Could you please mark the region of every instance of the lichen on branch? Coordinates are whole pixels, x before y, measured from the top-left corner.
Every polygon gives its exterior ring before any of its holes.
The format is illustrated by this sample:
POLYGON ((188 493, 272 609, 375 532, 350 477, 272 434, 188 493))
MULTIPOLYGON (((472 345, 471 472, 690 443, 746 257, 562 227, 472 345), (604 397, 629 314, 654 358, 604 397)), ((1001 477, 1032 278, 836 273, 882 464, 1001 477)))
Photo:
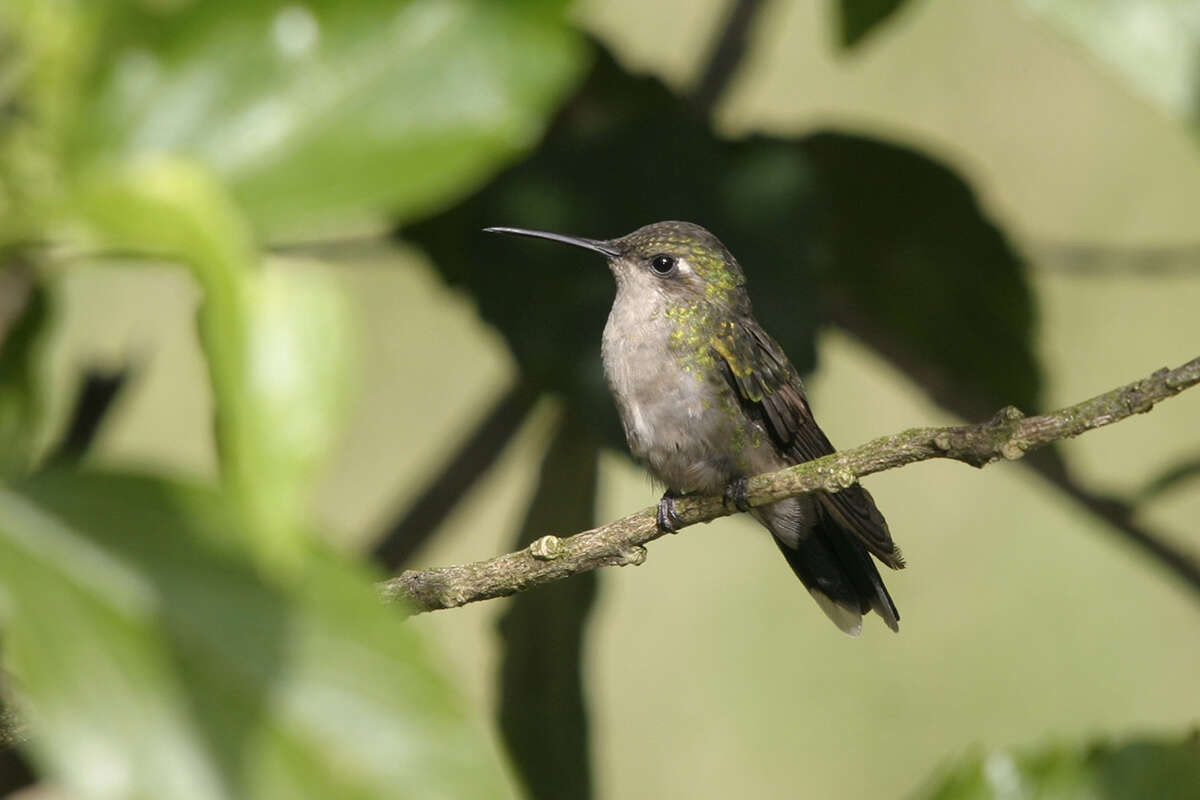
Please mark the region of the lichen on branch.
MULTIPOLYGON (((1054 441, 1069 438, 1150 410, 1154 405, 1200 382, 1200 357, 1173 369, 1161 369, 1141 380, 1047 414, 1028 417, 1012 406, 1002 409, 988 421, 975 424, 914 429, 879 438, 855 448, 749 479, 747 498, 752 507, 806 493, 844 489, 863 476, 934 458, 953 459, 979 468, 998 460, 1017 460, 1030 451, 1054 441)), ((379 585, 384 599, 403 601, 416 612, 457 607, 472 602, 500 597, 601 567, 642 564, 646 557, 645 545, 664 534, 657 527, 654 506, 603 526, 565 537, 547 534, 522 550, 471 564, 408 570, 379 585)), ((682 528, 737 512, 720 495, 679 498, 674 505, 682 528)), ((1176 566, 1176 572, 1200 588, 1200 568, 1191 563, 1176 566)))

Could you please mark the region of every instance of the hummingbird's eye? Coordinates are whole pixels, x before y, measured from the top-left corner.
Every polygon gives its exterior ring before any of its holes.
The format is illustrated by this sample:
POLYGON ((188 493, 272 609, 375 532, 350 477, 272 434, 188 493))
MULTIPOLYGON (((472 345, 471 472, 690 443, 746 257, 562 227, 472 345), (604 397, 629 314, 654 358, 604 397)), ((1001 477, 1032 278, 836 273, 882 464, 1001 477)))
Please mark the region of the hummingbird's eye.
POLYGON ((661 276, 666 276, 672 273, 676 266, 676 259, 663 253, 654 257, 651 261, 651 267, 655 273, 661 276))

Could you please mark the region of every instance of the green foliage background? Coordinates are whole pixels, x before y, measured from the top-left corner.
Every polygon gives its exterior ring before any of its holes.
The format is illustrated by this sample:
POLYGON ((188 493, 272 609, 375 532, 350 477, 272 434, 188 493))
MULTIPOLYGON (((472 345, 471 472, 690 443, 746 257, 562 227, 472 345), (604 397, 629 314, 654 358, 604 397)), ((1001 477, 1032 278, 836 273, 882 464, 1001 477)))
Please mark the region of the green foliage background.
MULTIPOLYGON (((762 8, 744 65, 712 113, 687 99, 725 12, 718 4, 414 2, 88 2, 9 0, 0 7, 0 470, 0 636, 6 698, 27 732, 18 748, 37 773, 81 797, 887 796, 972 797, 1200 797, 1195 596, 1030 471, 921 464, 870 481, 912 565, 889 579, 905 622, 902 635, 846 640, 827 625, 749 523, 734 519, 655 545, 648 564, 408 622, 375 599, 376 561, 427 564, 483 558, 548 531, 566 533, 650 503, 654 492, 625 459, 596 358, 611 279, 585 255, 485 238, 478 228, 502 223, 608 237, 659 218, 690 218, 712 227, 743 260, 759 316, 812 379, 814 406, 836 443, 1020 404, 1027 411, 1077 399, 1196 355, 1200 274, 1190 255, 1200 183, 1195 136, 1197 5, 1179 0, 1084 4, 1068 0, 775 2, 762 8), (514 384, 499 463, 435 503, 436 528, 402 513, 514 384), (82 370, 123 367, 129 376, 85 461, 61 444, 82 370), (1066 260, 1060 242, 1096 244, 1066 260)), ((1184 399, 1045 456, 1044 468, 1119 499, 1146 498, 1135 512, 1194 556, 1196 398, 1184 399)))

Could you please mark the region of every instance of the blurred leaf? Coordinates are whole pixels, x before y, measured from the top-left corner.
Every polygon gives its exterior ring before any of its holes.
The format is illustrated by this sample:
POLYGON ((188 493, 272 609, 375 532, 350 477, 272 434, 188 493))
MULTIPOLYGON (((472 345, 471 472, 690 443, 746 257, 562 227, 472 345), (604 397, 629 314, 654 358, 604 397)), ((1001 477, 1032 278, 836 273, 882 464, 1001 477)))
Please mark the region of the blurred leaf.
POLYGON ((144 160, 124 168, 99 168, 81 178, 75 190, 79 212, 113 248, 180 261, 192 269, 205 296, 202 312, 201 338, 208 355, 215 393, 225 400, 243 371, 246 324, 243 312, 250 289, 251 274, 257 269, 258 255, 250 230, 233 201, 213 175, 192 162, 164 157, 144 160))
POLYGON ((870 315, 890 338, 944 368, 989 402, 1036 406, 1038 371, 1031 344, 1033 310, 1021 260, 979 208, 967 185, 947 168, 913 151, 881 142, 829 133, 794 141, 757 135, 733 142, 719 139, 656 79, 628 75, 603 53, 579 95, 563 109, 538 153, 450 211, 402 229, 398 234, 424 248, 448 282, 465 288, 477 299, 480 314, 504 334, 524 373, 540 387, 566 394, 569 405, 617 447, 623 442, 603 380, 599 356, 600 335, 615 289, 600 256, 550 243, 496 240, 478 231, 488 225, 513 225, 602 238, 619 236, 645 224, 664 219, 688 219, 712 229, 742 262, 757 317, 782 345, 800 371, 812 369, 821 302, 831 294, 843 296, 870 315))
POLYGON ((536 143, 548 112, 582 67, 578 35, 563 21, 565 2, 555 0, 497 3, 486 0, 373 0, 350 4, 326 0, 292 4, 261 0, 233 4, 194 2, 133 3, 110 0, 93 12, 89 75, 72 127, 74 160, 80 165, 163 152, 199 160, 226 180, 260 234, 301 233, 383 213, 405 216, 439 206, 474 185, 500 163, 536 143))
POLYGON ((39 369, 41 352, 51 321, 50 302, 47 291, 36 281, 32 271, 21 267, 2 266, 0 270, 0 476, 16 476, 27 470, 32 462, 42 415, 42 396, 39 369))
POLYGON ((498 775, 478 735, 399 617, 378 602, 369 576, 328 553, 310 553, 299 585, 280 586, 266 580, 230 544, 237 537, 237 513, 212 492, 145 478, 96 474, 44 473, 16 490, 0 489, 0 611, 4 615, 6 663, 35 733, 27 745, 39 769, 80 798, 159 797, 179 798, 488 797, 500 794, 498 775))
POLYGON ((1200 7, 1192 0, 1019 0, 1020 4, 1032 10, 1067 37, 1079 41, 1099 61, 1115 71, 1136 91, 1173 117, 1196 122, 1200 88, 1200 7))
POLYGON ((89 50, 86 21, 95 4, 58 0, 8 0, 0 5, 0 248, 42 241, 52 210, 59 202, 62 142, 66 120, 80 95, 79 84, 84 70, 79 56, 89 50))
POLYGON ((1090 747, 1060 747, 1020 756, 1001 751, 972 755, 946 770, 927 789, 917 793, 914 800, 1064 800, 1197 800, 1200 796, 1200 741, 1194 736, 1181 742, 1142 740, 1118 745, 1102 744, 1090 747))
POLYGON ((223 476, 240 498, 264 557, 273 563, 290 561, 300 544, 307 492, 313 474, 337 434, 342 399, 348 382, 347 314, 335 286, 315 272, 277 266, 261 267, 249 232, 235 205, 209 173, 187 162, 163 159, 146 162, 123 172, 101 172, 84 183, 79 193, 85 214, 114 245, 177 259, 191 267, 205 295, 199 313, 200 335, 216 400, 216 423, 223 476))
POLYGON ((908 0, 836 0, 838 6, 841 44, 844 49, 852 49, 903 6, 908 0))
MULTIPOLYGON (((517 594, 499 620, 502 645, 500 725, 509 751, 531 798, 586 800, 592 795, 587 711, 583 681, 583 639, 595 596, 596 574, 591 572, 517 594)), ((598 450, 594 439, 579 428, 568 411, 559 425, 542 463, 539 481, 516 544, 522 548, 548 533, 567 535, 594 526, 598 450)))
POLYGON ((1140 505, 1148 502, 1175 488, 1181 484, 1200 477, 1200 457, 1195 457, 1185 460, 1168 468, 1153 478, 1139 491, 1135 500, 1135 504, 1140 505))
POLYGON ((282 264, 269 266, 256 276, 250 298, 246 374, 240 391, 244 393, 246 427, 225 437, 223 447, 237 456, 228 459, 259 524, 284 536, 289 528, 299 527, 306 516, 308 491, 317 470, 340 433, 341 414, 350 380, 349 314, 338 288, 329 275, 282 264))

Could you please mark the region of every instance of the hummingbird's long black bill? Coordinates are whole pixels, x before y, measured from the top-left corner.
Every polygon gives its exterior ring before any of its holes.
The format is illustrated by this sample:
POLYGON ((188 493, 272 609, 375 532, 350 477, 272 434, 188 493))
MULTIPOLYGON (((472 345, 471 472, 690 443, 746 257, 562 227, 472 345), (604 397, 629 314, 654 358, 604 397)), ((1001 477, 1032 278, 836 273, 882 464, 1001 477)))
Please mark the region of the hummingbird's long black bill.
POLYGON ((550 240, 594 251, 610 257, 619 256, 619 251, 606 241, 571 236, 549 232, 509 227, 488 227, 483 229, 485 232, 507 234, 550 240))

